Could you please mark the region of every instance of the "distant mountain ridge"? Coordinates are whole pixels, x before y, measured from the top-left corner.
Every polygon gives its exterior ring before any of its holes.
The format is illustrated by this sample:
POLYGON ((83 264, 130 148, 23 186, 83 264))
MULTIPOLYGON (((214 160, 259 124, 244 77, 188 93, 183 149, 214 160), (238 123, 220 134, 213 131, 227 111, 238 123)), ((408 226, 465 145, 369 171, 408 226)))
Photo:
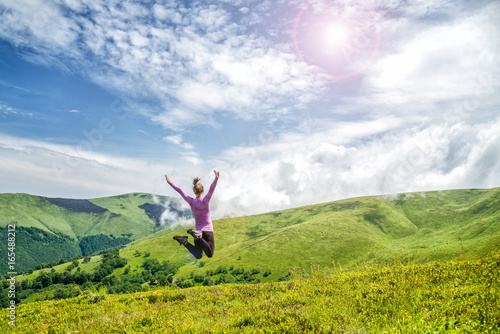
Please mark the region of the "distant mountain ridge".
MULTIPOLYGON (((162 213, 168 210, 171 217, 191 218, 192 214, 190 210, 182 207, 177 199, 154 195, 156 202, 151 194, 138 193, 91 199, 78 199, 52 198, 23 194, 0 194, 0 229, 10 224, 15 224, 18 230, 17 247, 19 253, 17 262, 18 270, 25 270, 34 267, 38 264, 85 255, 108 248, 126 244, 149 235, 162 229, 161 220, 162 213)), ((0 236, 0 251, 6 251, 7 242, 2 241, 7 235, 3 232, 0 236)), ((0 263, 0 273, 6 272, 6 263, 0 263)), ((172 222, 172 218, 165 221, 166 225, 172 222)))
POLYGON ((53 204, 75 212, 94 213, 103 213, 109 210, 96 205, 88 200, 84 199, 75 199, 57 198, 53 198, 43 197, 48 201, 53 204))

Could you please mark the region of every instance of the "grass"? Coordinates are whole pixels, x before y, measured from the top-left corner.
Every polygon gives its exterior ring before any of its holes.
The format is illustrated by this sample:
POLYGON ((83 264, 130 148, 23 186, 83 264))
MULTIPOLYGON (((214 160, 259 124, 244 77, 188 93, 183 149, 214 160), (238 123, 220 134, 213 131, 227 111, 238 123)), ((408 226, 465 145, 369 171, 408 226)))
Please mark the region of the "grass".
POLYGON ((91 226, 98 223, 102 218, 104 214, 94 214, 90 215, 68 211, 56 205, 51 204, 41 197, 22 194, 1 194, 0 201, 0 225, 4 226, 15 221, 17 226, 36 227, 49 232, 61 232, 75 239, 91 226))
POLYGON ((99 198, 89 200, 95 204, 104 207, 110 211, 121 216, 115 218, 109 219, 91 230, 92 234, 98 234, 100 233, 108 235, 113 234, 118 237, 123 233, 132 233, 132 238, 137 239, 145 237, 157 231, 155 223, 148 218, 143 209, 138 207, 145 203, 154 203, 149 194, 137 193, 109 197, 99 198))
MULTIPOLYGON (((162 230, 135 241, 119 251, 121 256, 127 258, 131 273, 139 271, 147 253, 149 259, 168 260, 181 266, 176 278, 216 271, 217 267, 258 268, 261 284, 233 284, 183 289, 163 288, 132 294, 108 295, 102 291, 88 290, 81 296, 73 299, 28 303, 17 306, 17 331, 24 333, 112 332, 123 333, 296 333, 300 332, 327 333, 432 333, 436 332, 477 333, 498 333, 500 328, 499 289, 500 256, 498 251, 491 252, 500 245, 500 188, 457 190, 355 198, 250 216, 214 220, 216 246, 215 257, 196 260, 171 238, 180 231, 162 230), (277 283, 278 279, 290 273, 293 280, 277 283), (266 271, 272 272, 268 277, 261 274, 266 271)), ((134 194, 125 196, 132 204, 124 204, 124 198, 108 198, 91 201, 114 212, 125 205, 124 213, 143 196, 134 194)), ((100 256, 96 256, 88 263, 79 263, 80 270, 90 272, 100 263, 100 256)), ((69 263, 53 267, 57 271, 64 272, 69 263)), ((125 268, 118 268, 112 275, 123 275, 125 268)), ((0 332, 10 329, 3 321, 0 332)), ((29 301, 46 297, 33 295, 29 301)), ((35 278, 39 272, 34 272, 29 278, 35 278)), ((140 213, 134 209, 130 217, 140 213)), ((43 292, 53 296, 54 290, 43 292)))
MULTIPOLYGON (((84 295, 71 299, 30 303, 18 306, 16 310, 16 332, 23 333, 250 333, 442 333, 498 333, 500 326, 500 252, 495 251, 484 257, 418 264, 411 261, 401 265, 402 258, 395 257, 390 264, 382 266, 376 263, 363 263, 352 269, 343 268, 337 263, 328 267, 312 266, 308 271, 295 270, 291 280, 286 282, 245 285, 224 285, 212 287, 198 287, 186 289, 167 289, 122 295, 108 295, 102 291, 86 291, 84 295)), ((0 331, 5 332, 12 330, 4 320, 0 325, 0 331)), ((7 310, 0 310, 1 317, 6 318, 7 310)))
MULTIPOLYGON (((383 261, 404 254, 419 263, 429 260, 445 261, 455 258, 460 254, 466 256, 483 255, 500 245, 500 188, 488 189, 473 189, 401 194, 394 196, 377 196, 356 198, 249 216, 214 220, 215 238, 215 256, 210 259, 203 257, 204 267, 172 239, 173 235, 185 233, 180 231, 161 230, 142 239, 135 241, 120 251, 120 255, 126 258, 132 271, 140 271, 144 256, 135 256, 137 251, 143 254, 148 253, 159 261, 168 260, 181 266, 176 277, 187 277, 193 274, 204 274, 209 270, 216 270, 219 266, 228 267, 232 266, 249 270, 256 268, 262 272, 270 271, 271 275, 260 278, 262 282, 276 281, 292 268, 310 268, 311 264, 327 266, 333 261, 339 261, 344 268, 352 267, 359 263, 376 260, 383 261)), ((96 204, 112 208, 122 205, 122 197, 91 200, 96 204)), ((80 265, 82 271, 91 272, 98 260, 94 259, 89 263, 80 265)), ((136 205, 139 194, 126 197, 136 205)), ((112 275, 122 275, 124 268, 116 270, 112 275)), ((62 265, 56 271, 65 271, 62 265)), ((30 276, 36 277, 37 271, 30 276)))

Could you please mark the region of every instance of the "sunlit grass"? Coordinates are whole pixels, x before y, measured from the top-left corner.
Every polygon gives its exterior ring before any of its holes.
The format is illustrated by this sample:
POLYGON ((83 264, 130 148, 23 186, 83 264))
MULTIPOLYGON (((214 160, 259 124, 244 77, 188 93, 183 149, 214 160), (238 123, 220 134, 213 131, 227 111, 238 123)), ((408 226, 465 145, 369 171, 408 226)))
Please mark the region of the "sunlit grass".
MULTIPOLYGON (((163 289, 154 291, 122 295, 108 295, 103 291, 88 291, 76 298, 64 300, 31 303, 17 307, 16 330, 20 333, 65 333, 69 332, 98 333, 296 333, 304 332, 319 333, 431 333, 435 332, 478 333, 496 333, 500 327, 500 252, 496 251, 486 257, 477 259, 458 259, 446 262, 431 262, 424 264, 416 264, 410 259, 401 254, 385 266, 378 263, 359 263, 356 268, 346 269, 335 263, 328 267, 314 266, 306 271, 300 269, 294 270, 290 281, 247 285, 236 284, 184 289, 163 289)), ((0 323, 0 331, 7 333, 10 329, 6 321, 0 323)), ((1 316, 5 318, 7 310, 2 310, 1 316)))

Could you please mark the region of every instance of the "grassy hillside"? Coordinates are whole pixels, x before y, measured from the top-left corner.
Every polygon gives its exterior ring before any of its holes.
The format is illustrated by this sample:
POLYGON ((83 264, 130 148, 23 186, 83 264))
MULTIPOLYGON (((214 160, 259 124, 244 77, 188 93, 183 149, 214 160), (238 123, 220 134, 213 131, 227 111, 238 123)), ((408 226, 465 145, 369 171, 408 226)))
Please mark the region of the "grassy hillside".
MULTIPOLYGON (((19 238, 17 238, 18 256, 16 263, 18 271, 29 269, 40 263, 56 261, 83 255, 89 252, 123 244, 149 235, 161 229, 160 222, 160 214, 167 209, 163 205, 155 203, 150 194, 135 193, 111 197, 82 200, 48 198, 24 194, 0 194, 0 228, 15 223, 19 231, 19 238), (63 247, 67 252, 60 252, 63 247)), ((190 216, 190 210, 180 207, 180 200, 164 197, 158 197, 162 202, 169 203, 168 209, 182 217, 190 216)), ((0 252, 6 253, 7 242, 1 242, 0 247, 0 252)), ((0 263, 0 273, 6 272, 5 263, 0 263)), ((0 241, 6 237, 6 233, 2 233, 0 241)))
POLYGON ((447 261, 459 255, 485 254, 500 244, 500 188, 484 190, 457 190, 404 194, 393 197, 362 197, 251 216, 219 220, 214 222, 216 246, 215 256, 211 259, 203 258, 203 267, 172 239, 176 232, 130 245, 120 253, 129 259, 132 267, 137 264, 132 255, 136 250, 151 252, 151 256, 163 260, 169 260, 182 265, 178 276, 188 276, 191 272, 202 273, 223 266, 228 267, 233 266, 247 269, 258 268, 263 272, 269 270, 272 274, 262 280, 267 281, 276 280, 293 267, 309 268, 310 264, 328 265, 333 261, 339 261, 344 266, 351 266, 364 261, 389 261, 396 256, 423 261, 427 259, 447 261))
MULTIPOLYGON (((463 190, 402 194, 395 196, 362 197, 251 216, 214 220, 216 247, 215 257, 196 260, 185 249, 172 239, 173 235, 185 233, 163 230, 150 235, 144 240, 135 241, 119 251, 121 256, 127 259, 127 267, 115 269, 111 276, 122 280, 126 271, 136 275, 144 270, 142 266, 147 259, 170 262, 180 267, 175 277, 187 286, 204 284, 206 279, 213 283, 240 280, 243 270, 247 273, 246 281, 257 282, 269 282, 287 278, 289 271, 294 268, 308 269, 312 265, 330 266, 333 260, 347 268, 366 262, 383 264, 391 263, 396 259, 401 262, 415 261, 419 263, 431 260, 446 261, 461 255, 468 257, 475 255, 482 256, 500 245, 500 188, 482 190, 463 190), (257 274, 249 276, 251 271, 257 274), (239 278, 234 272, 240 272, 239 278)), ((80 261, 78 270, 91 274, 99 261, 98 257, 87 264, 80 261)), ((67 272, 68 264, 53 267, 58 272, 67 272)), ((26 278, 33 280, 40 272, 35 272, 26 278)))
MULTIPOLYGON (((481 259, 399 265, 380 267, 376 265, 360 267, 354 270, 347 270, 337 265, 326 268, 315 266, 304 280, 302 271, 297 271, 288 282, 247 285, 230 284, 213 287, 198 287, 181 290, 169 288, 153 291, 119 295, 109 295, 101 291, 88 291, 76 298, 54 301, 36 302, 17 306, 15 333, 67 333, 74 332, 97 333, 357 333, 497 333, 500 326, 500 253, 496 251, 481 259)), ((13 328, 5 320, 0 322, 0 332, 11 332, 13 328)), ((0 316, 6 320, 10 310, 2 309, 0 316)))
MULTIPOLYGON (((124 195, 86 200, 54 199, 24 194, 0 194, 0 226, 5 226, 16 220, 18 226, 35 227, 51 232, 58 232, 63 233, 75 239, 87 235, 104 234, 108 235, 113 234, 118 236, 124 233, 130 233, 133 240, 149 235, 157 230, 158 222, 141 207, 145 204, 155 205, 150 194, 135 193, 124 195)), ((178 208, 178 214, 185 215, 187 210, 178 208)), ((160 201, 167 201, 167 197, 159 196, 160 201)), ((178 199, 168 199, 177 203, 178 199)))
MULTIPOLYGON (((185 231, 160 230, 133 242, 118 252, 73 260, 17 278, 17 329, 21 332, 68 332, 77 330, 91 333, 112 332, 185 333, 210 331, 214 333, 297 332, 446 332, 494 332, 500 327, 500 315, 498 309, 500 256, 497 249, 500 244, 500 188, 400 194, 396 196, 362 197, 251 216, 214 220, 216 246, 215 257, 196 260, 171 238, 185 231), (223 283, 261 283, 248 285, 223 283), (73 299, 51 300, 79 296, 73 299)), ((134 222, 123 218, 142 214, 139 202, 147 199, 139 194, 125 197, 130 203, 119 197, 88 201, 107 210, 93 215, 108 215, 108 219, 102 218, 93 228, 109 234, 112 230, 111 215, 120 215, 124 226, 134 222)), ((47 210, 70 210, 61 206, 77 206, 83 210, 100 211, 88 203, 70 201, 47 210)), ((1 304, 5 305, 9 282, 2 280, 1 304)), ((9 328, 6 322, 1 322, 0 330, 9 328)), ((150 209, 149 215, 154 218, 158 214, 150 209)), ((69 227, 79 226, 77 220, 69 227)))

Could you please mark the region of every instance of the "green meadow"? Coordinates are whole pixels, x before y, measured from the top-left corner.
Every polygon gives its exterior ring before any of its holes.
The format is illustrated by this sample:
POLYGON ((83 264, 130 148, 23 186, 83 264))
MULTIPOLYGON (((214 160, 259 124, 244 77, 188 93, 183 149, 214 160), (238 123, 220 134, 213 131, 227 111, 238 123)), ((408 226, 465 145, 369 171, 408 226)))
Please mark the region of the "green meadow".
MULTIPOLYGON (((111 295, 101 291, 88 290, 76 298, 28 303, 17 307, 15 327, 10 326, 6 320, 0 322, 1 332, 30 333, 305 333, 498 333, 500 326, 500 253, 496 251, 479 259, 462 259, 421 264, 410 263, 402 264, 397 262, 390 265, 366 264, 348 270, 337 264, 329 267, 312 266, 307 273, 302 270, 295 270, 288 281, 276 283, 246 284, 230 284, 182 289, 168 287, 151 291, 117 295, 111 295)), ((0 310, 2 319, 7 319, 8 309, 0 310)))
MULTIPOLYGON (((164 229, 160 218, 161 214, 165 209, 163 205, 155 203, 151 194, 136 193, 110 197, 82 200, 51 198, 22 194, 0 194, 0 252, 6 252, 6 230, 8 225, 15 224, 17 231, 17 271, 27 271, 41 264, 62 260, 68 260, 75 257, 88 255, 102 250, 127 244, 135 240, 144 238, 158 231, 172 231, 168 228, 164 229)), ((180 200, 157 195, 157 199, 165 203, 170 203, 170 210, 180 216, 190 216, 189 208, 181 208, 178 204, 180 200)), ((0 274, 7 272, 6 263, 0 262, 0 274)))
MULTIPOLYGON (((195 259, 173 239, 173 235, 186 235, 186 228, 153 230, 112 252, 80 257, 17 277, 24 290, 17 311, 17 329, 24 333, 36 332, 61 333, 73 332, 96 333, 110 332, 179 333, 294 333, 305 332, 328 333, 371 333, 392 332, 396 333, 471 332, 497 333, 500 325, 498 306, 498 278, 500 234, 500 188, 437 191, 354 198, 256 215, 215 220, 215 254, 213 258, 195 259)), ((108 216, 116 216, 121 209, 124 218, 129 207, 144 219, 144 212, 137 208, 137 198, 146 199, 137 193, 119 197, 98 199, 91 202, 106 208, 108 216)), ((127 234, 128 223, 123 231, 115 225, 113 231, 116 235, 127 234)))
POLYGON ((396 256, 418 262, 431 260, 444 261, 455 258, 461 254, 465 256, 484 255, 500 244, 500 188, 485 190, 452 190, 448 191, 402 194, 395 196, 364 197, 308 206, 258 215, 218 220, 214 222, 216 246, 215 256, 211 259, 196 260, 171 238, 177 234, 188 235, 183 231, 175 231, 156 238, 151 237, 144 242, 136 241, 119 252, 129 259, 132 270, 139 265, 141 259, 133 256, 133 252, 150 252, 152 257, 173 262, 181 266, 177 276, 189 276, 192 272, 202 274, 220 267, 239 267, 248 270, 256 268, 263 272, 270 271, 271 275, 259 278, 262 282, 275 281, 293 268, 308 268, 312 265, 329 266, 334 260, 347 268, 368 261, 389 262, 396 256))

